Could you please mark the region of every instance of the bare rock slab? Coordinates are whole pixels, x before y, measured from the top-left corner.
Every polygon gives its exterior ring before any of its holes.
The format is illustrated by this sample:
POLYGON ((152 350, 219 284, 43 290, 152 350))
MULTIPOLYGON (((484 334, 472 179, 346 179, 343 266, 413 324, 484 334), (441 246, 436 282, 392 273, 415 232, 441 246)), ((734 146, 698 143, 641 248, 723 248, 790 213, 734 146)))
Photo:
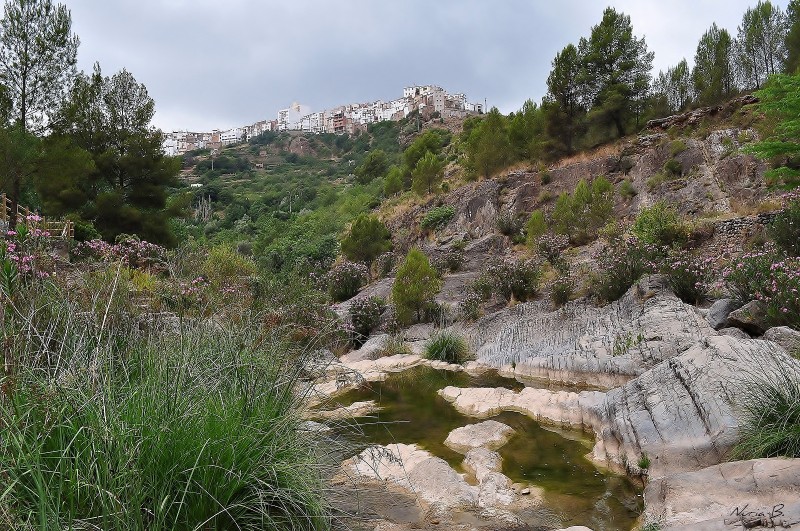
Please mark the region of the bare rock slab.
POLYGON ((741 529, 745 519, 757 516, 766 518, 772 528, 787 524, 793 527, 800 522, 800 459, 771 458, 723 463, 692 472, 669 475, 650 482, 644 493, 646 505, 645 521, 660 522, 663 529, 689 529, 703 531, 741 529))
POLYGON ((490 420, 479 423, 458 428, 450 432, 444 444, 455 451, 464 454, 468 453, 472 449, 481 447, 491 450, 496 450, 505 444, 515 433, 514 429, 502 423, 493 420, 490 420))

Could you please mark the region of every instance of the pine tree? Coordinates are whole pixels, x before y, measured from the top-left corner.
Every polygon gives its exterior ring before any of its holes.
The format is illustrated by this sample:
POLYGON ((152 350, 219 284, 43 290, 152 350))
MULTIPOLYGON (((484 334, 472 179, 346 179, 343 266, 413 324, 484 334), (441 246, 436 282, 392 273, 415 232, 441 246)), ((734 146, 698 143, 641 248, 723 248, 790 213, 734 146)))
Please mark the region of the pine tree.
POLYGON ((580 78, 582 67, 582 61, 575 46, 569 43, 553 60, 552 69, 547 80, 548 92, 544 99, 543 110, 546 117, 546 129, 551 141, 551 155, 556 156, 563 154, 569 155, 573 152, 575 140, 581 125, 581 120, 585 110, 581 102, 581 93, 580 78))
POLYGON ((361 214, 356 218, 347 234, 341 243, 342 252, 349 260, 371 264, 376 257, 390 250, 392 245, 390 233, 384 224, 376 216, 361 214))
POLYGON ((747 88, 756 89, 760 87, 769 76, 779 72, 786 59, 786 44, 787 22, 785 14, 778 7, 774 6, 768 0, 758 2, 755 8, 747 9, 739 26, 736 42, 736 54, 743 83, 747 88))
POLYGON ((731 96, 737 89, 735 78, 735 71, 732 59, 732 51, 733 42, 727 30, 718 28, 716 24, 712 24, 711 28, 704 33, 698 44, 695 56, 695 64, 692 75, 695 92, 700 103, 706 105, 711 105, 719 102, 731 96))
POLYGON ((431 152, 427 152, 418 162, 412 174, 412 190, 419 195, 430 194, 434 188, 442 180, 442 164, 436 155, 431 152))
POLYGON ((421 321, 426 306, 432 303, 441 286, 441 282, 436 271, 431 265, 427 257, 419 249, 412 249, 399 267, 392 288, 392 299, 396 309, 398 320, 403 324, 411 324, 414 320, 421 321))

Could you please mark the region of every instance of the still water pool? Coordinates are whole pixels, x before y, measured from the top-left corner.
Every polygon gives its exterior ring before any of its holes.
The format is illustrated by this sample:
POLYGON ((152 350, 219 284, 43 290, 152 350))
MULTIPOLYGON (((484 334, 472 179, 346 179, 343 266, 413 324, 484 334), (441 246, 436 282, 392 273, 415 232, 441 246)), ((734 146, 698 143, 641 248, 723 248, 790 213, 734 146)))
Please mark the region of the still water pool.
MULTIPOLYGON (((558 515, 563 526, 584 525, 597 531, 630 530, 641 510, 640 490, 627 478, 598 468, 584 456, 592 449, 592 441, 583 433, 571 430, 563 431, 543 426, 527 416, 511 412, 505 412, 493 418, 514 428, 517 433, 509 442, 498 450, 503 459, 503 473, 514 481, 544 488, 546 505, 558 515)), ((448 385, 460 387, 503 387, 518 390, 525 385, 492 372, 479 376, 436 370, 425 365, 388 376, 387 381, 368 384, 341 397, 338 401, 343 405, 365 400, 375 400, 381 408, 379 412, 358 421, 358 437, 367 444, 415 443, 451 464, 456 470, 461 470, 462 455, 451 450, 443 444, 449 432, 456 428, 486 420, 467 417, 457 412, 453 406, 435 393, 448 385)))

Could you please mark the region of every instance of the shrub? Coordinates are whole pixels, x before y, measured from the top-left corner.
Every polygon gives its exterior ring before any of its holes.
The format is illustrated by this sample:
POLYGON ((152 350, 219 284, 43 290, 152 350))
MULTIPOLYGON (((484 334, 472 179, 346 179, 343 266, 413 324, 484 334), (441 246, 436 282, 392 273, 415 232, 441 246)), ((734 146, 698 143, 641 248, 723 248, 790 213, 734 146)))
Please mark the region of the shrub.
POLYGON ((386 308, 386 303, 381 297, 370 297, 354 301, 350 307, 349 312, 353 333, 353 343, 358 348, 364 343, 373 329, 379 325, 382 314, 386 308))
POLYGON ((556 308, 560 308, 570 300, 574 292, 575 284, 571 275, 567 272, 556 278, 552 284, 551 289, 551 300, 556 308))
POLYGON ((682 165, 677 159, 671 158, 665 163, 663 168, 663 172, 668 176, 678 177, 682 175, 683 171, 682 165))
POLYGON ((782 360, 780 366, 773 359, 764 359, 762 363, 753 364, 739 379, 737 383, 737 396, 739 424, 739 440, 733 454, 734 459, 749 459, 775 457, 800 458, 800 364, 793 359, 788 365, 782 360))
POLYGON ((528 246, 533 248, 540 237, 547 232, 548 228, 544 213, 542 210, 537 209, 532 212, 526 224, 525 229, 528 246))
POLYGON ((654 260, 656 252, 653 248, 637 240, 618 240, 602 249, 596 258, 598 272, 592 276, 590 283, 590 291, 600 302, 612 302, 618 299, 640 278, 645 274, 657 270, 654 260))
POLYGON ((502 211, 497 214, 496 225, 500 233, 511 238, 514 243, 520 242, 524 236, 523 233, 523 228, 525 224, 524 218, 509 211, 502 211))
POLYGON ((412 354, 411 350, 402 338, 396 335, 390 335, 379 349, 375 349, 370 355, 370 359, 376 359, 384 357, 388 357, 398 355, 407 355, 412 354))
POLYGON ((537 248, 539 255, 556 268, 561 268, 565 265, 562 257, 562 253, 569 245, 569 239, 563 235, 559 235, 545 234, 539 238, 537 248))
POLYGON ((432 265, 441 276, 446 273, 459 271, 463 265, 465 260, 463 252, 452 249, 439 255, 432 260, 432 265))
POLYGON ((782 251, 791 256, 800 256, 800 191, 784 195, 784 207, 776 216, 770 225, 768 231, 769 235, 775 242, 782 251))
POLYGON ((341 302, 349 299, 356 295, 361 287, 366 283, 368 276, 368 269, 365 264, 351 262, 347 261, 343 261, 332 268, 326 276, 326 281, 331 298, 336 302, 341 302))
POLYGON ((542 185, 546 185, 550 183, 552 179, 552 178, 549 172, 545 171, 540 174, 540 181, 542 185))
POLYGON ((625 179, 621 182, 619 192, 622 197, 626 199, 630 199, 636 196, 638 192, 634 188, 631 181, 627 179, 625 179))
POLYGON ((469 348, 465 339, 453 332, 447 331, 436 331, 425 345, 424 357, 431 360, 443 361, 449 363, 459 364, 469 360, 469 348))
POLYGON ((205 278, 213 285, 219 287, 243 277, 248 277, 254 275, 257 270, 255 263, 251 258, 241 255, 230 245, 224 244, 213 247, 209 252, 208 256, 201 268, 201 274, 205 278))
POLYGON ((464 320, 471 321, 477 320, 481 314, 481 305, 483 301, 481 295, 471 289, 463 298, 460 305, 461 315, 464 320))
POLYGON ((764 291, 768 286, 770 280, 772 264, 778 261, 779 257, 774 248, 769 247, 747 253, 731 261, 722 273, 723 284, 730 295, 741 303, 746 303, 764 295, 764 291))
POLYGON ((644 243, 662 246, 679 245, 685 243, 688 236, 686 226, 675 209, 664 202, 660 201, 649 207, 642 208, 631 227, 631 231, 638 239, 644 243))
POLYGON ((418 249, 412 249, 408 254, 398 269, 392 289, 392 300, 395 306, 398 321, 402 324, 410 324, 414 319, 419 320, 423 318, 423 312, 427 304, 433 301, 441 286, 441 281, 435 270, 430 264, 427 257, 418 249))
POLYGON ((376 216, 361 214, 354 221, 348 233, 341 242, 342 253, 350 260, 370 264, 375 258, 391 249, 392 245, 390 233, 384 224, 376 216))
POLYGON ((666 274, 672 291, 684 302, 690 304, 697 304, 705 300, 710 290, 713 276, 712 266, 714 262, 713 258, 706 258, 686 256, 682 253, 671 253, 663 263, 662 272, 666 274))
POLYGON ((678 140, 671 141, 670 146, 670 156, 675 157, 687 149, 686 143, 682 140, 678 140))
POLYGON ((452 206, 446 205, 444 206, 436 207, 427 212, 420 222, 420 225, 423 230, 437 230, 445 226, 455 215, 455 210, 452 206))
POLYGON ((391 252, 387 252, 380 255, 373 261, 372 266, 373 274, 374 278, 385 278, 390 275, 397 261, 397 256, 391 252))
POLYGON ((492 279, 494 292, 506 300, 513 298, 520 302, 524 302, 535 297, 539 291, 539 283, 542 276, 542 268, 539 262, 532 260, 521 260, 511 259, 489 265, 487 272, 492 279))

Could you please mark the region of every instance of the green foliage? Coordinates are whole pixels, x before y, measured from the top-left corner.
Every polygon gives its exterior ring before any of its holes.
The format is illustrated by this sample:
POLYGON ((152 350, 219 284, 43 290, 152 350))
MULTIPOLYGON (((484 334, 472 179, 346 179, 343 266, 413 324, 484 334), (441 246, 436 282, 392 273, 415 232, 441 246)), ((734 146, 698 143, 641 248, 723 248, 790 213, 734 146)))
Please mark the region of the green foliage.
POLYGON ((492 291, 507 301, 513 298, 518 301, 523 302, 534 299, 539 294, 539 285, 543 273, 541 263, 534 260, 520 260, 512 259, 490 264, 485 273, 490 280, 492 291))
POLYGON ((636 196, 638 192, 634 188, 631 181, 629 179, 625 179, 620 183, 619 192, 622 197, 626 199, 630 199, 636 196))
POLYGON ((631 232, 644 243, 662 246, 682 245, 686 241, 688 234, 687 227, 675 209, 663 201, 659 201, 649 207, 642 208, 638 214, 631 228, 631 232))
POLYGON ((223 244, 214 247, 209 250, 208 255, 201 268, 201 274, 210 282, 216 286, 223 286, 228 282, 237 278, 254 276, 256 272, 256 265, 251 258, 241 255, 231 245, 223 244))
POLYGON ((465 339, 454 332, 443 330, 435 332, 425 345, 424 357, 427 359, 441 361, 453 364, 460 364, 470 359, 469 348, 465 339))
POLYGON ((384 176, 388 170, 389 166, 389 161, 385 151, 378 149, 373 151, 369 152, 363 163, 356 169, 355 174, 358 182, 362 184, 367 184, 377 178, 384 176))
POLYGON ((585 112, 582 100, 580 80, 583 64, 577 48, 570 43, 553 59, 552 68, 547 80, 548 92, 543 104, 543 111, 546 123, 546 131, 549 138, 549 153, 552 159, 562 154, 568 155, 573 152, 575 141, 582 128, 582 118, 585 112))
POLYGON ((443 164, 434 153, 429 151, 418 162, 412 173, 412 188, 415 193, 419 195, 430 194, 438 185, 441 181, 442 177, 443 164))
POLYGON ((399 267, 395 279, 392 289, 392 300, 395 306, 398 320, 401 324, 411 324, 416 318, 417 322, 422 319, 425 307, 433 301, 441 286, 441 282, 435 270, 430 264, 427 257, 418 249, 411 249, 399 267))
POLYGON ((617 12, 612 8, 607 8, 604 12, 602 21, 592 28, 589 39, 581 38, 578 48, 583 62, 581 81, 587 97, 593 106, 589 114, 589 120, 600 126, 614 125, 618 136, 625 136, 627 123, 641 114, 639 103, 644 101, 648 94, 653 57, 653 53, 648 51, 644 39, 634 37, 629 16, 617 12))
POLYGON ((559 196, 552 214, 553 229, 556 233, 568 236, 573 243, 582 244, 595 238, 600 228, 604 226, 613 212, 614 200, 614 192, 613 187, 608 180, 601 176, 594 179, 591 186, 584 180, 579 181, 572 195, 564 193, 559 196))
POLYGON ((483 120, 469 134, 466 141, 467 149, 468 165, 481 176, 487 178, 510 163, 512 159, 511 145, 508 134, 508 127, 506 118, 501 114, 497 108, 492 108, 485 116, 483 120))
POLYGON ((455 215, 455 209, 449 205, 443 205, 432 209, 427 212, 420 222, 420 227, 424 230, 437 230, 445 226, 455 215))
POLYGON ((544 130, 544 117, 540 108, 532 100, 527 100, 519 111, 511 116, 508 122, 508 135, 513 160, 534 160, 542 155, 542 142, 544 130))
POLYGON ((511 238, 513 243, 519 243, 523 241, 525 236, 523 230, 525 224, 525 220, 523 216, 509 211, 502 211, 497 214, 496 223, 498 231, 502 234, 511 238))
POLYGON ((692 99, 693 95, 693 87, 691 77, 691 72, 688 66, 686 59, 682 59, 675 67, 669 67, 666 73, 660 72, 654 82, 653 92, 659 97, 662 97, 665 101, 668 112, 675 113, 682 111, 688 106, 692 99))
POLYGON ((356 348, 360 348, 369 336, 372 330, 378 326, 382 314, 386 308, 386 303, 381 297, 370 297, 354 300, 349 309, 350 321, 353 328, 353 342, 356 348))
POLYGON ((363 262, 369 265, 378 256, 389 251, 392 247, 391 236, 387 228, 376 216, 361 214, 356 218, 347 234, 341 243, 342 252, 349 260, 363 262))
POLYGON ((683 171, 682 166, 680 162, 674 158, 669 158, 665 163, 663 168, 663 172, 668 176, 673 177, 678 177, 682 175, 683 171))
POLYGON ((739 27, 736 42, 736 58, 741 77, 746 87, 752 89, 757 89, 764 83, 769 76, 779 73, 786 56, 785 40, 786 32, 786 17, 779 7, 773 6, 769 0, 760 0, 754 8, 748 8, 743 17, 739 27))
POLYGON ((760 98, 759 110, 774 118, 778 121, 772 134, 758 142, 745 146, 744 151, 760 158, 774 161, 776 168, 769 170, 766 175, 769 184, 794 187, 800 184, 800 117, 800 74, 791 76, 783 75, 774 75, 764 88, 755 94, 760 98))
POLYGON ((733 61, 733 40, 726 29, 721 29, 714 23, 702 36, 697 46, 692 77, 695 92, 699 103, 703 105, 712 105, 728 98, 736 91, 735 68, 733 61))
POLYGON ((573 207, 573 201, 570 194, 564 192, 557 198, 555 206, 551 216, 554 231, 559 234, 567 235, 571 240, 575 230, 574 224, 575 220, 575 213, 573 207))
POLYGON ((790 256, 800 256, 800 196, 791 198, 784 207, 776 216, 773 220, 768 229, 769 236, 774 240, 779 249, 790 256))
POLYGON ((654 257, 654 250, 641 242, 621 239, 614 241, 600 252, 597 258, 597 273, 592 276, 590 282, 590 293, 601 302, 612 302, 618 299, 642 276, 655 270, 654 257))
POLYGON ((642 452, 642 453, 638 461, 638 467, 642 470, 648 470, 651 464, 651 460, 649 456, 648 456, 646 452, 642 452))
POLYGON ((687 256, 685 252, 681 251, 674 251, 665 259, 661 269, 667 276, 669 285, 675 295, 688 304, 698 304, 705 300, 710 291, 713 274, 713 259, 696 256, 687 256))
POLYGON ((340 302, 348 300, 356 295, 362 286, 366 284, 368 280, 368 269, 364 264, 344 261, 333 266, 326 277, 329 293, 334 302, 340 302))
POLYGON ((739 440, 732 456, 736 459, 750 459, 776 457, 784 457, 795 458, 800 457, 800 370, 796 361, 792 360, 788 365, 778 365, 774 359, 763 359, 744 372, 737 382, 737 414, 739 422, 739 440))
POLYGON ((575 283, 571 275, 567 272, 558 276, 553 282, 551 286, 551 300, 556 308, 559 308, 566 304, 572 298, 575 287, 575 283))
POLYGON ((384 183, 384 196, 389 197, 396 195, 403 191, 404 185, 404 175, 406 174, 406 170, 398 166, 392 166, 389 170, 384 183))
POLYGON ((432 129, 417 137, 406 149, 403 154, 403 160, 406 167, 412 169, 416 168, 418 164, 429 152, 435 155, 440 155, 442 149, 449 141, 449 132, 435 129, 432 129))
POLYGON ((786 13, 788 30, 785 37, 786 58, 783 67, 783 72, 787 74, 799 73, 800 63, 800 0, 790 0, 786 13))
POLYGON ((534 247, 539 238, 547 232, 548 228, 544 213, 542 210, 537 209, 532 212, 525 226, 526 242, 529 247, 534 247))

